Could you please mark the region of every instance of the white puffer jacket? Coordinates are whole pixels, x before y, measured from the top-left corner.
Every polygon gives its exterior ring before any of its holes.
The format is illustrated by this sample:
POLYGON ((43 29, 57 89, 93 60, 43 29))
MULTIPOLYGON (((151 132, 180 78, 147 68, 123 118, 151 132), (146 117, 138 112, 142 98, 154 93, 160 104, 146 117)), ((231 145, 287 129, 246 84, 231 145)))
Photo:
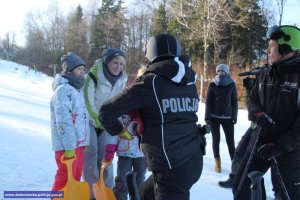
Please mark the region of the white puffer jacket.
POLYGON ((66 79, 60 75, 57 75, 54 80, 52 86, 54 93, 51 100, 50 104, 51 112, 51 125, 52 147, 53 151, 64 150, 71 150, 81 146, 85 146, 89 145, 90 134, 89 125, 89 115, 85 103, 83 92, 82 90, 78 90, 69 84, 67 79, 66 79))
MULTIPOLYGON (((90 124, 96 128, 102 127, 98 118, 99 111, 104 102, 109 100, 121 92, 125 88, 128 78, 128 77, 124 69, 122 75, 113 86, 105 76, 103 70, 103 64, 102 60, 97 60, 94 65, 90 70, 90 73, 92 73, 96 79, 96 84, 89 74, 86 77, 84 88, 84 95, 87 108, 90 115, 90 124)), ((105 139, 105 144, 117 144, 118 138, 109 134, 105 129, 103 133, 107 132, 105 139)))
POLYGON ((103 72, 103 64, 101 60, 97 60, 94 66, 90 69, 90 73, 92 73, 96 79, 96 84, 94 81, 88 74, 86 77, 86 79, 84 87, 84 91, 85 99, 88 110, 90 114, 90 122, 95 128, 99 128, 100 127, 100 123, 98 117, 99 111, 104 102, 105 102, 112 98, 118 94, 125 88, 128 78, 128 77, 124 69, 122 75, 116 82, 113 87, 112 85, 105 76, 103 72))

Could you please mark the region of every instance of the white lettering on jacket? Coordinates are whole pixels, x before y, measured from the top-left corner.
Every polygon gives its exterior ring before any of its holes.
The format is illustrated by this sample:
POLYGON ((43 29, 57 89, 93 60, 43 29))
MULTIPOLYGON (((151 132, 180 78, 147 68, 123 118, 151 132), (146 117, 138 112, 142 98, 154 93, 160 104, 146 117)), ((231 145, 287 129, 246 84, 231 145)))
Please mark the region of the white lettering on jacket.
POLYGON ((185 97, 187 98, 178 98, 162 99, 162 107, 163 113, 172 112, 172 113, 181 112, 197 112, 198 108, 198 99, 196 98, 191 98, 185 97))
POLYGON ((283 84, 283 86, 294 88, 297 88, 297 82, 291 82, 285 81, 283 84))

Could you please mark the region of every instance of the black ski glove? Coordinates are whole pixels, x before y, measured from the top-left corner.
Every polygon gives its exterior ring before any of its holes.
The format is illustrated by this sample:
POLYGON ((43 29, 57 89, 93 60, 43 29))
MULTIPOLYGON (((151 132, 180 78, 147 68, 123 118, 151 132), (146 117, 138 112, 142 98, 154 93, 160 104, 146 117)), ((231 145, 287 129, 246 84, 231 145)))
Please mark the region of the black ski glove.
POLYGON ((205 134, 209 133, 211 131, 210 129, 210 125, 206 124, 206 125, 201 126, 201 124, 196 125, 198 126, 198 129, 200 134, 201 140, 200 147, 202 151, 202 154, 203 156, 206 155, 206 147, 207 143, 206 141, 205 134))
POLYGON ((273 143, 269 143, 265 144, 260 147, 259 146, 258 153, 260 158, 265 160, 269 160, 273 157, 279 156, 283 153, 281 148, 277 145, 273 143))
POLYGON ((202 126, 201 125, 200 123, 198 126, 200 134, 204 135, 210 133, 211 129, 210 130, 210 125, 207 124, 202 126))

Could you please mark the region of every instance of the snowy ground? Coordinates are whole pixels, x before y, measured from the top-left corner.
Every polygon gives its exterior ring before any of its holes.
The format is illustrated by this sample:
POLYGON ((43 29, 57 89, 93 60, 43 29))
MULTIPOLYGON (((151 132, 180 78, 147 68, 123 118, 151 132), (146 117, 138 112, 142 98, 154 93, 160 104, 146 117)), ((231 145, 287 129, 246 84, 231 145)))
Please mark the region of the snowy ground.
MULTIPOLYGON (((0 60, 0 199, 4 199, 4 191, 50 191, 53 183, 56 167, 54 158, 54 154, 51 149, 49 102, 52 94, 51 84, 52 78, 29 69, 25 66, 2 60, 0 60)), ((191 189, 191 200, 228 200, 233 199, 232 194, 230 189, 226 189, 218 187, 218 181, 227 179, 229 174, 231 161, 229 156, 224 136, 222 134, 220 148, 222 164, 222 173, 217 173, 213 172, 214 162, 211 145, 211 135, 207 135, 207 154, 204 158, 204 165, 202 175, 200 179, 191 189)), ((247 110, 239 110, 238 117, 238 122, 235 128, 235 137, 236 145, 251 123, 247 119, 247 110)), ((268 200, 273 199, 272 186, 270 182, 270 177, 269 172, 265 175, 265 182, 268 196, 268 200)), ((200 124, 203 124, 204 104, 200 104, 198 115, 200 124)), ((116 158, 114 162, 116 167, 116 158)))

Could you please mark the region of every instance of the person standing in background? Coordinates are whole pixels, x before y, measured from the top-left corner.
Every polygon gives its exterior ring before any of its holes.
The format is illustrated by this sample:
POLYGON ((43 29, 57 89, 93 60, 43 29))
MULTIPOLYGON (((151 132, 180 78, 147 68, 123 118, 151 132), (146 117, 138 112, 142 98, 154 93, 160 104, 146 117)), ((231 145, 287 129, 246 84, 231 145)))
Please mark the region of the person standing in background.
MULTIPOLYGON (((102 55, 102 59, 96 61, 94 65, 90 70, 86 79, 84 87, 84 95, 88 111, 90 115, 90 146, 85 151, 85 157, 83 171, 83 179, 89 183, 91 194, 91 199, 94 199, 93 190, 93 184, 99 180, 99 171, 101 167, 101 163, 104 158, 106 152, 110 146, 106 144, 114 143, 117 138, 111 135, 105 130, 103 128, 98 118, 98 114, 101 107, 104 102, 112 98, 119 93, 125 88, 128 78, 128 77, 124 70, 125 64, 125 53, 120 49, 114 48, 110 48, 103 51, 102 55)), ((112 189, 114 185, 114 180, 113 165, 112 163, 106 167, 104 171, 104 181, 106 185, 112 189)))
POLYGON ((57 75, 53 81, 52 87, 54 91, 50 104, 51 112, 51 127, 52 147, 55 152, 55 158, 58 169, 56 173, 52 190, 55 191, 61 190, 67 183, 67 170, 66 165, 61 162, 62 157, 65 157, 62 159, 69 159, 75 157, 72 167, 73 174, 75 181, 80 181, 82 173, 84 158, 84 149, 89 143, 89 136, 90 132, 88 124, 89 119, 89 115, 86 107, 82 88, 84 84, 85 63, 79 56, 72 52, 68 52, 68 54, 61 57, 61 61, 63 70, 61 75, 57 75))
POLYGON ((236 124, 237 120, 238 107, 237 92, 236 86, 233 79, 231 78, 228 65, 223 64, 219 64, 216 68, 216 75, 214 79, 210 84, 208 88, 207 94, 205 115, 205 119, 206 123, 210 125, 212 136, 212 145, 214 156, 215 162, 215 166, 214 170, 219 173, 221 172, 221 161, 219 148, 220 142, 220 126, 224 127, 223 128, 231 160, 233 160, 235 150, 234 135, 234 124, 236 124))

